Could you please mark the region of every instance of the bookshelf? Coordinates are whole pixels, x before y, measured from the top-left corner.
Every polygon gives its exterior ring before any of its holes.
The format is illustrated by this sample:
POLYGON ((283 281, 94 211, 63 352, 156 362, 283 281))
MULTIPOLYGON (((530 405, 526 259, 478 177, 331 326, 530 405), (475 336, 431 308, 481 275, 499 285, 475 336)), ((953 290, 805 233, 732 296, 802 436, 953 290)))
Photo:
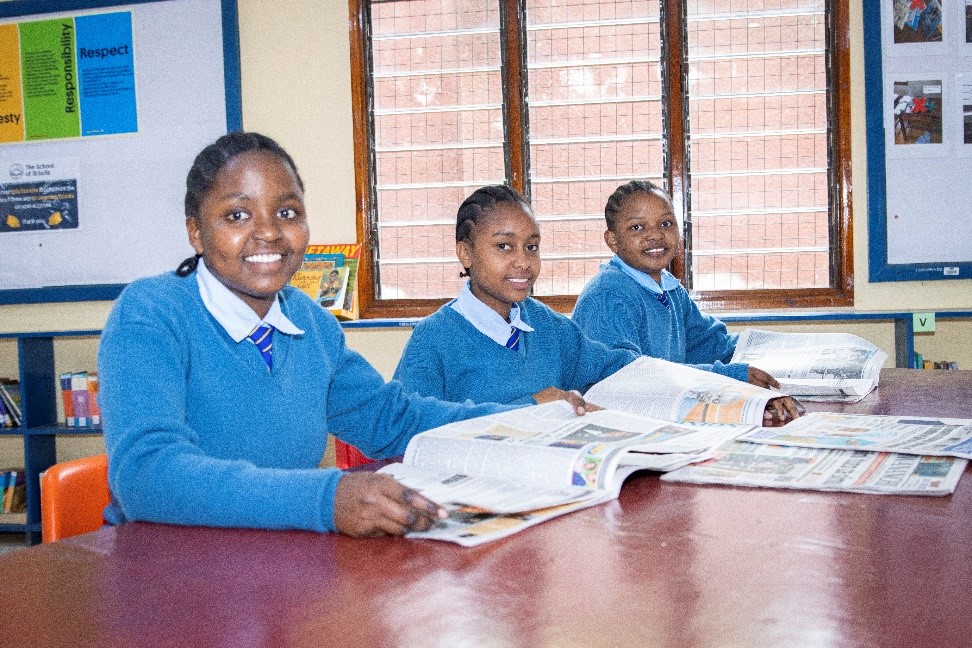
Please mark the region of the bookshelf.
MULTIPOLYGON (((0 334, 0 339, 16 339, 17 359, 20 385, 22 421, 20 427, 0 428, 0 436, 19 436, 23 444, 24 466, 26 481, 26 515, 0 515, 0 532, 24 532, 30 545, 41 541, 39 474, 56 462, 56 439, 60 436, 101 434, 101 429, 93 427, 68 427, 59 423, 57 405, 61 395, 55 365, 55 343, 60 338, 98 338, 100 330, 75 331, 32 333, 12 333, 0 334)), ((12 368, 3 366, 0 373, 8 374, 12 368)))

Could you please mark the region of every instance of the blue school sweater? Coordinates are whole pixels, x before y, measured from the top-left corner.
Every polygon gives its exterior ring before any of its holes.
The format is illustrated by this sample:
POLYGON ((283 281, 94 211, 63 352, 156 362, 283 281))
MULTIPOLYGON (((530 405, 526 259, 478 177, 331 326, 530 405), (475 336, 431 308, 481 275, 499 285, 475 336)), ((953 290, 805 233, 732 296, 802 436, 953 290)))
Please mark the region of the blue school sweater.
POLYGON ((586 337, 573 321, 531 298, 519 304, 521 319, 535 330, 521 332, 519 350, 515 351, 498 344, 477 329, 448 303, 417 325, 404 351, 394 377, 402 382, 407 391, 452 401, 462 401, 534 404, 533 394, 551 386, 563 389, 584 391, 592 384, 607 377, 634 360, 638 355, 623 349, 611 349, 586 337))
POLYGON ((728 363, 734 352, 739 335, 729 334, 722 321, 701 312, 682 285, 666 292, 670 309, 660 303, 656 295, 640 284, 613 263, 605 263, 584 289, 576 302, 572 318, 588 336, 615 348, 624 348, 640 354, 685 364, 731 377, 744 382, 748 381, 748 363, 728 363))
POLYGON ((334 531, 333 508, 335 490, 343 473, 335 469, 318 469, 329 432, 361 449, 372 458, 400 455, 411 436, 430 427, 501 410, 490 406, 473 407, 407 396, 398 383, 386 383, 364 358, 346 347, 343 332, 334 317, 298 290, 287 286, 280 294, 281 309, 304 335, 274 334, 272 371, 267 367, 256 346, 247 340, 236 344, 202 304, 195 273, 182 279, 172 273, 131 283, 121 295, 106 324, 99 348, 100 395, 112 501, 104 515, 110 523, 138 520, 193 525, 334 531))

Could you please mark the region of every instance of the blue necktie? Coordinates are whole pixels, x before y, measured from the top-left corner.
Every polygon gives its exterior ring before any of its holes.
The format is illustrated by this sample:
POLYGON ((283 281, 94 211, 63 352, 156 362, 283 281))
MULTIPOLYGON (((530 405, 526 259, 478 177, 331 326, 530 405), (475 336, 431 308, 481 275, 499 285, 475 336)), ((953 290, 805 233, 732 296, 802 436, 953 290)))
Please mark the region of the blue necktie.
POLYGON ((268 368, 272 368, 272 347, 273 327, 268 325, 258 325, 248 337, 258 348, 268 368))
POLYGON ((515 351, 518 350, 519 345, 520 331, 517 327, 512 327, 512 331, 510 336, 505 346, 510 349, 515 351))
POLYGON ((658 300, 666 309, 670 309, 669 300, 665 291, 663 291, 656 296, 658 300))

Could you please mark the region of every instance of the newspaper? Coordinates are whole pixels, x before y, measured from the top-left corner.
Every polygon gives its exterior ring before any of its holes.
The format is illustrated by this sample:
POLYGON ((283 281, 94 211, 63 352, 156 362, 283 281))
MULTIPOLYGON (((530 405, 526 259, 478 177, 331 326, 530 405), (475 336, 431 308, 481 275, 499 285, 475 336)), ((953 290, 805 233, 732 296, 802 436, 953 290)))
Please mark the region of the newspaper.
POLYGON ((807 401, 834 402, 859 402, 878 385, 880 371, 888 357, 885 352, 863 338, 847 333, 781 333, 747 328, 739 337, 732 361, 747 363, 766 371, 779 381, 783 392, 807 401))
POLYGON ((704 462, 687 466, 660 476, 663 481, 686 482, 700 484, 724 484, 737 486, 844 491, 879 494, 920 495, 948 495, 953 493, 968 462, 959 458, 848 450, 793 447, 751 443, 743 441, 730 441, 715 451, 714 457, 704 462))
POLYGON ((409 443, 402 463, 386 466, 380 470, 442 505, 450 515, 427 532, 409 533, 409 537, 444 540, 472 547, 494 540, 560 515, 617 498, 624 480, 637 469, 671 470, 709 457, 712 448, 750 428, 703 430, 609 410, 595 411, 578 418, 564 400, 453 423, 418 434, 409 443))
POLYGON ((754 442, 818 448, 852 449, 954 457, 972 459, 972 419, 952 419, 916 416, 868 415, 814 412, 792 422, 783 427, 774 429, 768 428, 743 434, 740 438, 754 442))
POLYGON ((656 419, 672 421, 680 423, 761 426, 766 405, 771 399, 784 396, 777 391, 765 389, 718 374, 655 358, 643 356, 609 377, 594 385, 585 395, 585 400, 605 408, 627 412, 656 419))

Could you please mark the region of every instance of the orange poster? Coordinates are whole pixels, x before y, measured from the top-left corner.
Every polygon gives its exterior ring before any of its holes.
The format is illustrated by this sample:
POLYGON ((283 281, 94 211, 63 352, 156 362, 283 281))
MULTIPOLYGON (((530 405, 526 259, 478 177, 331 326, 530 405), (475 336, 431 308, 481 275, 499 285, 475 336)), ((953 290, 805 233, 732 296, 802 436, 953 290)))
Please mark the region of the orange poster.
POLYGON ((19 142, 24 142, 24 118, 21 85, 21 76, 18 29, 16 24, 0 25, 0 143, 19 142))

